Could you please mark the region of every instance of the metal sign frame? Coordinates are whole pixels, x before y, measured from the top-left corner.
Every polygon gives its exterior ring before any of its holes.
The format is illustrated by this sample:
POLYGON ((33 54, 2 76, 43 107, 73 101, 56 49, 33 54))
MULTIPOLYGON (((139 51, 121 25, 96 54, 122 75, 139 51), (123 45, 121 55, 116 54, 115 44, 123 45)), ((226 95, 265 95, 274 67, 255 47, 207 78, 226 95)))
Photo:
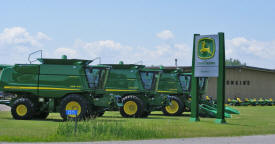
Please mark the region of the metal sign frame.
POLYGON ((204 35, 194 34, 193 46, 192 71, 192 79, 191 83, 192 87, 191 92, 192 99, 191 106, 191 117, 190 121, 200 121, 199 114, 199 101, 200 97, 199 88, 199 77, 217 77, 217 110, 216 123, 226 123, 224 116, 224 111, 225 89, 225 52, 224 33, 220 32, 219 31, 218 35, 204 35), (199 40, 204 38, 206 37, 217 37, 214 42, 216 46, 215 49, 213 57, 205 58, 199 58, 198 55, 199 46, 198 48, 199 40), (197 63, 199 62, 210 62, 212 64, 204 66, 203 63, 197 63), (203 73, 196 73, 196 71, 202 71, 205 70, 206 72, 202 74, 203 73), (210 69, 215 69, 212 71, 208 69, 210 69), (212 63, 211 62, 215 62, 217 63, 212 63), (216 59, 214 58, 216 55, 216 59))

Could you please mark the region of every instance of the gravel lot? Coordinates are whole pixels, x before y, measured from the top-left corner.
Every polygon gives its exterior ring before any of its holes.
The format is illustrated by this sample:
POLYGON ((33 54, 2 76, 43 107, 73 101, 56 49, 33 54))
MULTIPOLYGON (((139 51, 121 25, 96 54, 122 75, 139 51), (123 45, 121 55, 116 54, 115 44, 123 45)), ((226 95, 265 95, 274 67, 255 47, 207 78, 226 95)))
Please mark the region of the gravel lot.
MULTIPOLYGON (((225 137, 205 138, 189 138, 183 139, 185 138, 177 139, 169 139, 153 140, 149 140, 129 141, 115 141, 95 142, 79 142, 79 144, 274 144, 275 142, 275 135, 260 135, 256 136, 252 136, 232 137, 225 137)), ((77 142, 64 142, 62 143, 39 143, 42 144, 77 144, 77 142)), ((24 143, 19 143, 22 144, 24 143)))
POLYGON ((0 104, 0 111, 10 111, 10 107, 9 107, 5 105, 0 104))

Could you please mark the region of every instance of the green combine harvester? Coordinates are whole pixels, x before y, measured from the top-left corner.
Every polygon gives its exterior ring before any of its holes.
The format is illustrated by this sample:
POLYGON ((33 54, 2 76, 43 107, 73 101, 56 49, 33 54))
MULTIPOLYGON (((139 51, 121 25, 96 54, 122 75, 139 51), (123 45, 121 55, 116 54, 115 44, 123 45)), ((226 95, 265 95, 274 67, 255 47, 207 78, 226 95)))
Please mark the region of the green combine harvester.
POLYGON ((112 68, 111 69, 109 74, 110 76, 106 83, 106 91, 111 92, 116 95, 121 95, 122 99, 123 106, 120 108, 120 112, 123 117, 147 117, 151 111, 156 110, 162 107, 169 105, 170 103, 169 95, 157 93, 158 86, 159 84, 159 80, 162 70, 158 70, 146 69, 144 65, 127 64, 123 64, 121 61, 120 64, 103 64, 112 68))
MULTIPOLYGON (((119 95, 115 95, 106 88, 106 83, 110 78, 110 74, 111 67, 102 65, 94 66, 88 65, 94 60, 67 59, 66 56, 62 59, 48 59, 42 58, 36 59, 41 63, 39 64, 16 64, 13 66, 7 66, 3 67, 0 78, 0 90, 11 95, 9 100, 1 100, 0 104, 4 104, 11 107, 11 113, 14 119, 24 120, 36 118, 45 119, 50 112, 59 112, 61 116, 64 120, 73 118, 86 119, 84 118, 94 117, 101 114, 106 110, 122 106, 119 95), (77 110, 77 115, 67 115, 67 110, 77 110)), ((118 83, 109 84, 108 87, 114 89, 118 89, 119 86, 118 83)))
MULTIPOLYGON (((192 74, 190 73, 183 73, 182 70, 178 69, 165 69, 159 68, 163 70, 163 72, 160 79, 158 90, 159 93, 165 93, 170 95, 171 97, 171 105, 162 108, 162 110, 165 115, 174 116, 180 115, 185 111, 190 111, 191 107, 191 80, 192 74)), ((216 104, 214 104, 212 100, 203 100, 201 97, 200 104, 200 115, 203 116, 212 117, 216 117, 217 112, 217 108, 216 104)), ((199 78, 199 85, 200 97, 206 92, 207 84, 207 78, 199 78)), ((231 114, 238 114, 240 113, 236 110, 226 106, 225 111, 225 117, 231 117, 230 113, 231 114)))

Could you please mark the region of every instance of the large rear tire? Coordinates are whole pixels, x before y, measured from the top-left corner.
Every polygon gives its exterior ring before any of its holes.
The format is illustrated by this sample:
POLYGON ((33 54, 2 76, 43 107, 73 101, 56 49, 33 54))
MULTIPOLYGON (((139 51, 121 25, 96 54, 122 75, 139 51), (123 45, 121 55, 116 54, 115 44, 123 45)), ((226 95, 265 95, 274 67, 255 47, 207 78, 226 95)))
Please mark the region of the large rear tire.
POLYGON ((134 117, 139 118, 137 117, 142 117, 142 115, 144 111, 144 105, 142 101, 142 100, 135 96, 127 96, 122 99, 123 105, 124 106, 120 108, 120 114, 124 117, 134 117))
POLYGON ((20 98, 16 100, 15 100, 12 105, 11 108, 11 113, 14 119, 21 120, 28 120, 33 118, 33 115, 34 105, 31 101, 30 99, 26 98, 20 98))
POLYGON ((163 107, 162 109, 162 113, 163 111, 164 115, 171 116, 177 116, 182 114, 184 110, 184 105, 181 100, 177 97, 175 96, 171 96, 171 105, 163 107))
POLYGON ((82 120, 80 119, 85 119, 86 115, 87 117, 88 109, 88 103, 86 99, 83 96, 75 94, 71 94, 62 99, 62 100, 60 104, 60 114, 63 119, 63 120, 72 119, 76 118, 82 120), (77 116, 73 115, 66 115, 66 110, 76 110, 78 111, 77 116))

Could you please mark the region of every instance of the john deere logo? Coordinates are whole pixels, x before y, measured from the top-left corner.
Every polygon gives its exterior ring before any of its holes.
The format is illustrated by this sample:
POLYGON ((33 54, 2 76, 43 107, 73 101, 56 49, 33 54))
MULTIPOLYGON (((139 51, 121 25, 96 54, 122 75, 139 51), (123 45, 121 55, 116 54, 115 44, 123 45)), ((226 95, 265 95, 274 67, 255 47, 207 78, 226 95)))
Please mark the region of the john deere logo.
POLYGON ((199 40, 198 43, 198 49, 197 54, 198 52, 198 57, 201 59, 209 59, 213 57, 214 57, 215 51, 215 43, 214 39, 210 38, 203 38, 199 40))

